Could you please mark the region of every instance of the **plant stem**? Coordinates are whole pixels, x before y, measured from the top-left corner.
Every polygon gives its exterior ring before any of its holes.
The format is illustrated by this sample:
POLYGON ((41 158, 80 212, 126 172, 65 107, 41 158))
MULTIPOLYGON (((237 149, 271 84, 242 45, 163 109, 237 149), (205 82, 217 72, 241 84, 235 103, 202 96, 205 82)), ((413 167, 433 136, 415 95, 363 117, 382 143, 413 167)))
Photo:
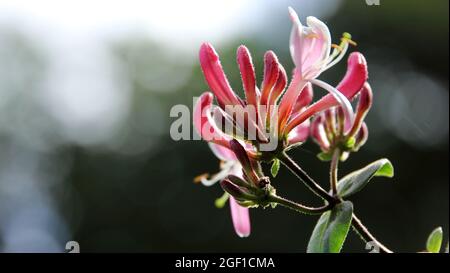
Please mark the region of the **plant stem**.
MULTIPOLYGON (((316 194, 330 203, 329 206, 333 206, 337 203, 341 202, 339 199, 330 195, 318 184, 302 169, 284 152, 277 158, 286 166, 302 181, 316 194)), ((361 237, 365 242, 372 242, 376 244, 379 248, 380 252, 387 253, 394 253, 378 241, 368 230, 357 217, 353 212, 352 217, 352 225, 354 229, 361 237)))
POLYGON ((336 203, 336 202, 335 198, 331 196, 317 183, 302 169, 284 152, 282 152, 278 157, 279 160, 289 169, 312 191, 318 196, 324 199, 330 203, 332 204, 336 203))
POLYGON ((366 243, 368 242, 372 242, 378 246, 380 252, 383 253, 393 253, 393 252, 377 240, 368 230, 362 223, 360 219, 353 213, 352 220, 352 224, 353 228, 361 237, 366 243))
POLYGON ((318 215, 326 211, 330 210, 334 206, 330 205, 325 205, 321 207, 308 207, 303 205, 284 198, 276 195, 270 195, 268 199, 270 202, 277 203, 281 205, 291 209, 305 214, 314 215, 318 215))
POLYGON ((341 152, 339 148, 335 148, 330 166, 330 187, 333 196, 337 196, 337 191, 338 173, 338 167, 339 161, 341 154, 341 152))

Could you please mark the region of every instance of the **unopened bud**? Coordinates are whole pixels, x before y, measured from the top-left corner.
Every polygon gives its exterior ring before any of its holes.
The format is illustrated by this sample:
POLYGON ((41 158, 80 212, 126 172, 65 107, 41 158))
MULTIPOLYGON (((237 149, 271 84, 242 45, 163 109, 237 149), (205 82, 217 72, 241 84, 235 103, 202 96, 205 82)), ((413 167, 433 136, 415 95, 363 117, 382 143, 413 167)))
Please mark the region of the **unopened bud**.
POLYGON ((329 149, 330 145, 330 143, 327 138, 324 126, 324 117, 322 116, 317 116, 313 121, 311 125, 311 135, 313 139, 321 148, 321 149, 325 151, 329 149))
POLYGON ((345 115, 344 111, 342 107, 337 107, 336 112, 337 126, 337 130, 336 135, 338 136, 342 136, 344 133, 345 124, 346 120, 345 119, 345 115))
POLYGON ((237 140, 234 139, 230 141, 230 146, 233 151, 235 154, 243 169, 243 171, 246 177, 252 182, 256 185, 259 179, 256 173, 253 168, 253 164, 251 163, 247 153, 244 148, 237 140))
POLYGON ((356 138, 354 149, 354 151, 360 150, 358 149, 365 144, 368 138, 369 133, 368 130, 366 123, 363 122, 363 123, 357 134, 355 138, 356 138))
POLYGON ((236 200, 241 201, 251 201, 256 199, 256 196, 252 194, 249 190, 243 187, 238 186, 227 179, 225 179, 220 182, 222 189, 228 193, 236 199, 236 200))
POLYGON ((360 91, 360 94, 354 122, 352 127, 348 135, 351 136, 355 136, 355 135, 359 130, 360 129, 365 118, 372 105, 373 99, 373 94, 370 85, 366 82, 360 91))
POLYGON ((325 125, 325 129, 327 133, 328 139, 331 141, 334 136, 335 136, 336 132, 336 117, 335 110, 334 108, 330 108, 324 111, 324 115, 326 123, 325 125))

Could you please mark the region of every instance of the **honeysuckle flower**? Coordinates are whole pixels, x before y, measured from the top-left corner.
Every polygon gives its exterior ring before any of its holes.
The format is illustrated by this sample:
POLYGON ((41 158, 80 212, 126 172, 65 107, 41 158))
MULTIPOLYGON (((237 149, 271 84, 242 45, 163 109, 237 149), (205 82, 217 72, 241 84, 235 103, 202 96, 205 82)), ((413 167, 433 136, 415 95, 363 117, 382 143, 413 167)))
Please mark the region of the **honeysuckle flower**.
MULTIPOLYGON (((263 145, 275 140, 275 149, 278 143, 277 103, 287 83, 286 73, 275 54, 271 51, 266 52, 264 59, 264 77, 260 90, 256 85, 255 73, 250 53, 245 46, 240 46, 237 51, 237 60, 242 78, 243 86, 246 96, 246 100, 240 99, 231 88, 222 69, 218 55, 210 44, 206 43, 200 47, 200 61, 207 83, 214 94, 206 92, 201 95, 195 107, 194 114, 194 125, 204 140, 229 148, 229 140, 236 139, 246 141, 244 145, 250 156, 255 157, 258 151, 255 146, 263 145), (213 96, 217 97, 218 107, 212 104, 213 96), (232 106, 231 110, 226 106, 232 106)), ((285 140, 292 145, 306 140, 309 133, 309 123, 305 122, 285 134, 285 140)), ((298 111, 302 111, 311 101, 312 97, 311 88, 307 86, 303 95, 299 97, 296 103, 298 111)))
POLYGON ((280 126, 283 127, 287 124, 286 131, 290 130, 295 126, 299 124, 309 117, 320 108, 324 108, 339 104, 343 107, 346 116, 349 121, 353 118, 353 111, 349 100, 361 87, 367 78, 367 72, 364 58, 361 54, 353 53, 349 59, 349 65, 348 76, 354 79, 349 79, 347 85, 357 85, 347 90, 348 86, 341 86, 335 88, 317 78, 321 73, 338 63, 346 54, 349 44, 355 44, 351 39, 351 35, 347 33, 343 34, 340 45, 331 44, 331 38, 329 30, 327 26, 317 18, 310 16, 306 19, 307 26, 302 25, 295 11, 289 7, 289 12, 293 25, 290 40, 290 50, 293 61, 296 66, 292 82, 280 103, 280 126), (290 122, 289 118, 293 109, 293 102, 307 83, 312 83, 326 90, 331 93, 327 97, 322 99, 316 106, 290 122), (352 71, 354 66, 360 64, 362 71, 352 71))
MULTIPOLYGON (((238 177, 243 177, 242 167, 235 155, 234 152, 229 149, 222 146, 210 143, 209 146, 216 157, 221 160, 221 171, 213 176, 205 175, 198 176, 195 180, 206 186, 211 186, 231 175, 238 177)), ((215 202, 218 207, 222 207, 228 200, 230 208, 233 225, 236 234, 241 237, 248 237, 251 231, 251 227, 249 213, 249 209, 239 204, 238 203, 233 196, 230 196, 227 192, 215 202)))
POLYGON ((316 143, 320 146, 322 153, 318 156, 322 159, 326 160, 330 159, 334 150, 338 148, 343 152, 343 156, 341 159, 343 160, 347 157, 349 152, 356 151, 365 143, 368 137, 368 130, 364 120, 371 107, 373 99, 372 89, 367 81, 363 86, 359 93, 358 103, 354 120, 350 122, 346 119, 341 106, 327 109, 314 118, 311 127, 311 136, 316 143))
POLYGON ((256 84, 255 71, 250 53, 244 45, 240 46, 237 51, 237 61, 241 75, 246 100, 240 99, 232 89, 223 70, 217 53, 209 43, 202 44, 199 55, 201 67, 208 85, 213 93, 207 92, 203 93, 196 104, 194 114, 194 124, 203 139, 228 148, 231 139, 236 139, 241 141, 250 157, 270 159, 274 152, 285 149, 306 141, 309 133, 309 118, 315 114, 333 106, 339 105, 343 107, 347 120, 353 121, 353 112, 349 100, 355 96, 367 79, 367 64, 362 54, 356 52, 349 55, 347 72, 340 84, 335 88, 325 82, 315 79, 319 74, 339 61, 344 55, 351 41, 348 34, 343 36, 341 44, 335 47, 330 55, 331 42, 328 28, 316 18, 308 17, 307 22, 307 27, 302 26, 296 14, 290 8, 291 18, 294 23, 291 38, 291 51, 295 66, 292 80, 285 92, 288 81, 285 70, 278 60, 277 56, 271 51, 265 52, 263 81, 259 89, 256 84), (330 92, 315 103, 310 105, 312 101, 312 83, 319 86, 330 92), (213 105, 214 96, 217 100, 218 106, 213 105), (265 151, 273 152, 266 158, 265 151))

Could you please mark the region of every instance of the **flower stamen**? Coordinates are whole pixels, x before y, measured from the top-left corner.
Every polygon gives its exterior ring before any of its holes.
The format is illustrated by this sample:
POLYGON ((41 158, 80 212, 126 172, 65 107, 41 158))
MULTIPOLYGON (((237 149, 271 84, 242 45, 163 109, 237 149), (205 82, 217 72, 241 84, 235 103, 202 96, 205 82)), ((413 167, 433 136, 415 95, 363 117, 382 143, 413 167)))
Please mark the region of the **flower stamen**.
POLYGON ((204 173, 199 175, 198 174, 195 178, 194 176, 193 182, 197 184, 200 183, 201 183, 202 180, 207 179, 209 178, 210 174, 208 173, 204 173))

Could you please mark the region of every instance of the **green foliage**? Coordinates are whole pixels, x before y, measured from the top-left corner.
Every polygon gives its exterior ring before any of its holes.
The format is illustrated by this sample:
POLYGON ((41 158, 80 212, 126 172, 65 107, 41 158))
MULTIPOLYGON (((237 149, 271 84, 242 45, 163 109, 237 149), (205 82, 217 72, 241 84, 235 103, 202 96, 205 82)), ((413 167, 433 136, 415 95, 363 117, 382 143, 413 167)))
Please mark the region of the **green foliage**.
POLYGON ((279 171, 280 167, 280 161, 278 159, 274 159, 271 167, 271 171, 272 177, 276 177, 279 171))
POLYGON ((330 211, 323 213, 314 229, 307 248, 307 253, 339 253, 341 250, 352 222, 353 204, 349 201, 345 201, 342 203, 338 204, 330 211))
POLYGON ((443 232, 441 227, 438 227, 432 231, 427 240, 426 247, 427 251, 433 253, 439 253, 439 252, 441 248, 443 236, 443 232))
POLYGON ((349 174, 344 177, 339 181, 337 186, 338 190, 338 194, 343 197, 347 197, 359 191, 365 187, 371 179, 372 177, 376 176, 393 177, 394 173, 394 169, 392 163, 387 159, 381 159, 371 163, 365 167, 349 174))

